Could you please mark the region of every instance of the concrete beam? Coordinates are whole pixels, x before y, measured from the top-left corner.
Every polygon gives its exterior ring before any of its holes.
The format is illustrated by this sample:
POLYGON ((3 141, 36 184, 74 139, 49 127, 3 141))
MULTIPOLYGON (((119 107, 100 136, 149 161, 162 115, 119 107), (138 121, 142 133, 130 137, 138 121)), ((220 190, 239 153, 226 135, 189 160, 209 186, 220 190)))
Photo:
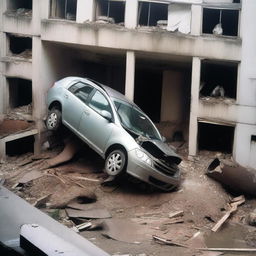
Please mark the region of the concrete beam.
POLYGON ((166 55, 195 56, 206 58, 234 61, 240 61, 241 40, 237 39, 233 39, 221 38, 213 36, 208 36, 200 37, 188 35, 182 35, 175 33, 171 33, 167 31, 160 31, 150 30, 146 31, 138 30, 131 30, 121 27, 106 24, 102 25, 98 24, 84 24, 72 23, 64 21, 46 20, 42 20, 42 32, 41 36, 42 40, 63 43, 77 44, 82 45, 133 51, 137 51, 155 53, 162 53, 166 55))

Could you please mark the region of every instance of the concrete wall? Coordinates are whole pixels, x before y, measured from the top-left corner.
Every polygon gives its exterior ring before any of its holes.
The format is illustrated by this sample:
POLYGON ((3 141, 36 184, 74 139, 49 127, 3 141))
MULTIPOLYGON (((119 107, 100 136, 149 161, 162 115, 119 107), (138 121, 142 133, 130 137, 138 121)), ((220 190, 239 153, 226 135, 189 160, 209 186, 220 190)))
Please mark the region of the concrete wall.
POLYGON ((238 113, 238 122, 236 129, 234 143, 234 156, 236 161, 242 165, 256 168, 255 155, 256 157, 256 148, 251 141, 251 136, 256 134, 256 119, 255 121, 256 113, 256 72, 255 68, 256 64, 256 41, 255 24, 256 18, 255 14, 256 10, 256 2, 253 0, 246 0, 248 1, 243 1, 241 23, 242 33, 241 33, 243 42, 242 47, 240 78, 238 88, 237 102, 241 106, 238 113), (247 120, 243 120, 246 115, 247 120))
POLYGON ((23 60, 25 61, 19 60, 17 60, 14 58, 9 57, 7 61, 3 62, 5 63, 5 67, 3 73, 5 76, 12 77, 17 77, 30 80, 32 79, 32 61, 28 60, 23 60))
POLYGON ((163 74, 162 100, 161 109, 161 121, 169 121, 179 123, 181 123, 183 119, 183 114, 184 97, 183 92, 184 80, 182 72, 176 71, 164 71, 163 74))

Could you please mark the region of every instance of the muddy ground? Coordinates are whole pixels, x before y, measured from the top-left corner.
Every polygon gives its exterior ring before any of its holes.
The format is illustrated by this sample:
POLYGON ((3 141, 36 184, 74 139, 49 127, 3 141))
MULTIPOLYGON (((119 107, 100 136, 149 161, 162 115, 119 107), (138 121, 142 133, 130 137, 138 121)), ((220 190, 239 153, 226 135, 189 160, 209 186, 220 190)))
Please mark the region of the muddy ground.
MULTIPOLYGON (((231 198, 238 195, 232 195, 224 189, 221 185, 205 175, 205 170, 209 163, 214 157, 225 158, 230 158, 230 155, 226 155, 216 152, 200 152, 199 156, 189 161, 188 159, 186 143, 177 150, 184 160, 180 165, 182 172, 182 185, 173 192, 164 192, 153 190, 146 185, 129 178, 119 182, 102 185, 102 181, 107 178, 103 172, 104 161, 88 148, 84 146, 72 160, 53 168, 49 168, 49 160, 55 156, 62 150, 61 146, 46 150, 39 157, 28 154, 10 157, 0 164, 0 177, 5 179, 5 186, 32 204, 37 204, 37 207, 70 228, 80 223, 87 222, 87 218, 69 218, 66 211, 79 204, 85 210, 91 210, 100 209, 110 214, 111 218, 89 219, 94 228, 79 232, 93 243, 112 255, 216 255, 220 254, 205 252, 193 248, 209 247, 256 248, 256 228, 247 224, 248 215, 256 208, 256 199, 247 198, 244 204, 239 207, 216 233, 210 230, 225 213, 227 204, 231 198), (155 235, 175 243, 176 245, 159 244, 153 237, 155 235), (177 211, 181 212, 179 217, 170 218, 169 215, 177 211), (45 196, 49 196, 41 203, 36 200, 45 196)), ((232 252, 224 255, 248 255, 244 252, 236 254, 232 252)))

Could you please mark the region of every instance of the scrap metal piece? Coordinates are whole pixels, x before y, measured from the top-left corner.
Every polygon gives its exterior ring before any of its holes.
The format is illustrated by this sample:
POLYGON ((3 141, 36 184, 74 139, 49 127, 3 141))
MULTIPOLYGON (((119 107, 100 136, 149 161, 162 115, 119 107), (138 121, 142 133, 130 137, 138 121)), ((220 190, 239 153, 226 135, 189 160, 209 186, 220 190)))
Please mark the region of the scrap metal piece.
POLYGON ((256 194, 256 170, 245 168, 241 166, 234 162, 225 163, 217 158, 215 158, 209 165, 206 170, 206 175, 214 179, 224 185, 228 188, 235 192, 238 192, 244 194, 255 196, 256 194))

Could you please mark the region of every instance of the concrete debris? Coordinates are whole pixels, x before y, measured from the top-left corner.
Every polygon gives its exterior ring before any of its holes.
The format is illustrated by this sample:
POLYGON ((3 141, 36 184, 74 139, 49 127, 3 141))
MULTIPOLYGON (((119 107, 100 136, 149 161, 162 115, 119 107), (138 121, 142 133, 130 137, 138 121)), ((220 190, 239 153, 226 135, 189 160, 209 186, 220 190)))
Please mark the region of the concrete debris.
POLYGON ((248 221, 247 219, 248 224, 252 226, 256 226, 256 208, 255 210, 251 212, 248 216, 248 221))
POLYGON ((212 97, 224 97, 225 95, 225 91, 223 87, 218 85, 213 89, 213 90, 210 95, 212 97))
POLYGON ((227 206, 230 208, 225 214, 216 224, 211 230, 214 232, 218 231, 219 229, 230 216, 231 214, 237 210, 237 207, 245 202, 245 198, 242 196, 240 200, 238 202, 236 197, 234 201, 230 201, 232 202, 227 206))
POLYGON ((101 16, 97 17, 96 23, 107 23, 114 24, 115 22, 114 18, 105 16, 101 16))
POLYGON ((213 32, 214 35, 222 35, 223 33, 222 24, 220 23, 218 23, 214 28, 212 32, 213 32))
POLYGON ((222 161, 217 158, 215 158, 208 166, 206 170, 206 175, 218 181, 225 186, 231 190, 235 192, 238 192, 242 194, 246 194, 254 196, 256 195, 256 171, 252 169, 246 168, 243 167, 236 163, 231 161, 227 162, 222 160, 222 161))
POLYGON ((39 208, 46 206, 46 204, 48 201, 51 195, 52 194, 49 194, 45 196, 40 197, 42 198, 37 199, 35 203, 34 202, 33 206, 39 208))
POLYGON ((24 175, 18 182, 20 184, 25 184, 31 181, 39 178, 45 175, 44 173, 36 170, 33 170, 29 172, 24 175))
POLYGON ((160 29, 165 29, 166 30, 167 29, 168 21, 166 20, 158 20, 157 23, 157 27, 162 28, 160 29))
POLYGON ((145 241, 145 232, 144 227, 127 219, 108 219, 110 220, 106 220, 103 222, 103 226, 104 232, 103 230, 102 235, 115 240, 129 243, 140 244, 144 239, 145 241))
POLYGON ((15 10, 9 10, 5 12, 5 15, 10 16, 23 16, 32 17, 32 11, 31 9, 19 8, 15 10))
POLYGON ((23 120, 31 122, 33 121, 32 112, 32 104, 30 104, 22 106, 12 109, 6 114, 5 119, 16 120, 23 120))
POLYGON ((102 219, 109 218, 113 217, 111 215, 106 209, 102 208, 103 209, 96 209, 84 210, 66 209, 66 211, 67 215, 71 218, 78 218, 95 219, 102 219))

